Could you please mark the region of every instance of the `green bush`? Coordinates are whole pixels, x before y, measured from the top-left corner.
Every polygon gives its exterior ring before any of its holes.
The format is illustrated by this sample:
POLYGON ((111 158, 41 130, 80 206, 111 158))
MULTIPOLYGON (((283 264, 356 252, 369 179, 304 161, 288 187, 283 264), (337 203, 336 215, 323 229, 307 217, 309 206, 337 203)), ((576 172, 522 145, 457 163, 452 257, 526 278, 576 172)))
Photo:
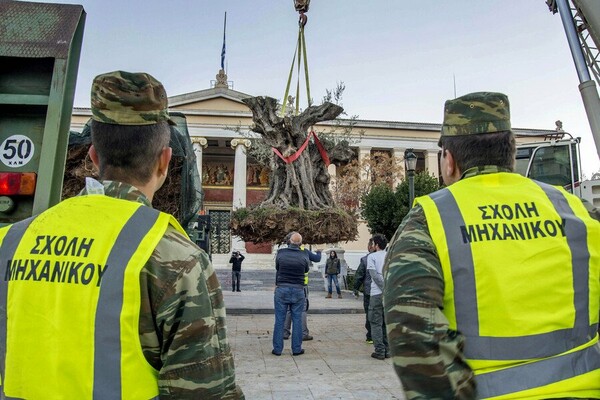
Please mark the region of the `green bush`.
MULTIPOLYGON (((361 198, 362 208, 361 215, 367 222, 369 230, 372 234, 379 233, 383 234, 389 241, 404 218, 410 210, 409 197, 409 180, 405 180, 397 186, 395 192, 387 184, 382 184, 375 186, 365 195, 361 198)), ((421 196, 434 192, 440 188, 438 178, 428 174, 427 172, 418 172, 414 178, 414 184, 415 198, 421 196)))
POLYGON ((353 290, 354 284, 354 277, 353 273, 351 276, 350 274, 346 276, 346 279, 348 290, 353 290))

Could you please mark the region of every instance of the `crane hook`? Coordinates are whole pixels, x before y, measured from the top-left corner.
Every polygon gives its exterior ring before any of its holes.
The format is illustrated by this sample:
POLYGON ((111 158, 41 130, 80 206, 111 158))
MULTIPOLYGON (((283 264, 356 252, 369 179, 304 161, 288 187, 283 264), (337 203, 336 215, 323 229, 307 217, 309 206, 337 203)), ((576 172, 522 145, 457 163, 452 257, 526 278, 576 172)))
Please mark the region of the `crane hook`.
POLYGON ((304 12, 300 12, 299 20, 299 24, 302 28, 306 25, 307 21, 307 17, 304 12))
POLYGON ((299 12, 300 16, 299 17, 299 23, 300 27, 304 27, 305 26, 307 21, 307 16, 304 14, 308 11, 310 3, 310 0, 294 0, 294 4, 295 10, 299 12))

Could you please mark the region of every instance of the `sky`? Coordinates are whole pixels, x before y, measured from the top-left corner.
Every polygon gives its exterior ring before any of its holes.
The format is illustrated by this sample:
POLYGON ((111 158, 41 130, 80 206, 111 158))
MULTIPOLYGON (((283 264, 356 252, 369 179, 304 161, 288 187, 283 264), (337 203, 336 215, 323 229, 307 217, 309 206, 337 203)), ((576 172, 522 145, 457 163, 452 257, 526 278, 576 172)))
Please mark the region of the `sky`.
MULTIPOLYGON (((346 113, 367 120, 442 123, 444 100, 476 91, 496 91, 506 93, 510 99, 512 126, 518 128, 555 129, 555 120, 562 120, 564 130, 581 139, 582 170, 587 177, 600 169, 600 164, 578 87, 579 81, 559 16, 549 12, 544 0, 312 0, 305 32, 312 97, 319 103, 326 91, 343 82, 346 88, 342 100, 346 113)), ((283 98, 298 33, 298 15, 291 0, 113 0, 49 1, 83 5, 87 15, 74 106, 89 107, 89 91, 94 75, 115 70, 149 72, 162 82, 170 96, 209 88, 220 67, 223 36, 223 17, 227 11, 226 50, 226 72, 235 90, 249 94, 283 98)), ((305 91, 300 99, 306 103, 305 91)))

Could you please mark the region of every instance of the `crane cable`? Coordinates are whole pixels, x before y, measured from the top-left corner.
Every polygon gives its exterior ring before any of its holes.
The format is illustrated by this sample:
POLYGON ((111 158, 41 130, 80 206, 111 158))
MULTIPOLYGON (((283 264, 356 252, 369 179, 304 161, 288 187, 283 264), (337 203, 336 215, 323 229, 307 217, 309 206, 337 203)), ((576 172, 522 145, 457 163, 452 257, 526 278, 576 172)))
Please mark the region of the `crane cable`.
POLYGON ((288 78, 281 111, 282 116, 284 116, 287 105, 287 101, 295 64, 296 64, 296 56, 298 56, 297 65, 297 79, 295 105, 295 115, 298 115, 299 111, 300 91, 300 76, 301 66, 303 63, 305 79, 308 103, 309 107, 311 104, 310 87, 308 66, 304 28, 307 22, 307 18, 304 12, 300 12, 299 23, 299 28, 297 44, 292 61, 288 78))
MULTIPOLYGON (((295 106, 295 115, 299 114, 300 72, 302 63, 304 68, 308 105, 310 108, 311 102, 309 76, 304 28, 307 22, 307 18, 304 12, 308 10, 308 5, 303 11, 299 11, 299 30, 297 44, 292 61, 288 78, 281 111, 282 116, 285 116, 285 113, 290 86, 293 74, 294 66, 296 63, 296 57, 298 54, 297 69, 297 77, 295 106)), ((312 126, 305 141, 295 153, 286 158, 277 148, 272 147, 273 152, 283 161, 287 164, 290 164, 297 160, 307 147, 312 137, 327 168, 330 162, 326 149, 319 140, 317 135, 312 126)))

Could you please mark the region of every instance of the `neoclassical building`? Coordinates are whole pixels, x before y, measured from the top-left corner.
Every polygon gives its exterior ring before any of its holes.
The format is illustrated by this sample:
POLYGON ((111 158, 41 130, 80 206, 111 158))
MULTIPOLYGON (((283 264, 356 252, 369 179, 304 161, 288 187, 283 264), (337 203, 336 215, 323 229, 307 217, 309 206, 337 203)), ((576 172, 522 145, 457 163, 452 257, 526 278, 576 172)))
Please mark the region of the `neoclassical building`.
MULTIPOLYGON (((247 94, 231 89, 226 76, 221 70, 209 88, 169 97, 170 111, 184 114, 196 153, 198 170, 202 178, 204 195, 202 212, 211 216, 213 261, 217 264, 226 263, 232 250, 240 250, 246 254, 246 265, 268 265, 272 263, 273 248, 270 244, 258 245, 243 242, 230 234, 229 227, 230 212, 234 209, 260 203, 268 193, 270 171, 256 162, 246 150, 252 144, 237 131, 249 131, 253 115, 241 99, 261 94, 247 94)), ((426 171, 439 178, 439 166, 440 150, 437 144, 441 125, 437 123, 418 123, 395 121, 357 120, 353 128, 364 133, 355 147, 360 160, 371 157, 375 153, 385 152, 398 159, 403 159, 405 150, 411 148, 418 158, 417 171, 426 171)), ((351 268, 356 268, 360 257, 366 252, 366 244, 370 235, 364 221, 359 221, 359 237, 356 241, 338 244, 345 250, 345 258, 351 268)), ((70 129, 80 131, 91 116, 90 108, 74 108, 70 129)), ((548 130, 528 129, 514 129, 519 140, 528 140, 553 132, 548 130)), ((334 179, 337 170, 332 164, 328 170, 334 179)), ((316 126, 317 131, 327 128, 328 122, 316 126)))

